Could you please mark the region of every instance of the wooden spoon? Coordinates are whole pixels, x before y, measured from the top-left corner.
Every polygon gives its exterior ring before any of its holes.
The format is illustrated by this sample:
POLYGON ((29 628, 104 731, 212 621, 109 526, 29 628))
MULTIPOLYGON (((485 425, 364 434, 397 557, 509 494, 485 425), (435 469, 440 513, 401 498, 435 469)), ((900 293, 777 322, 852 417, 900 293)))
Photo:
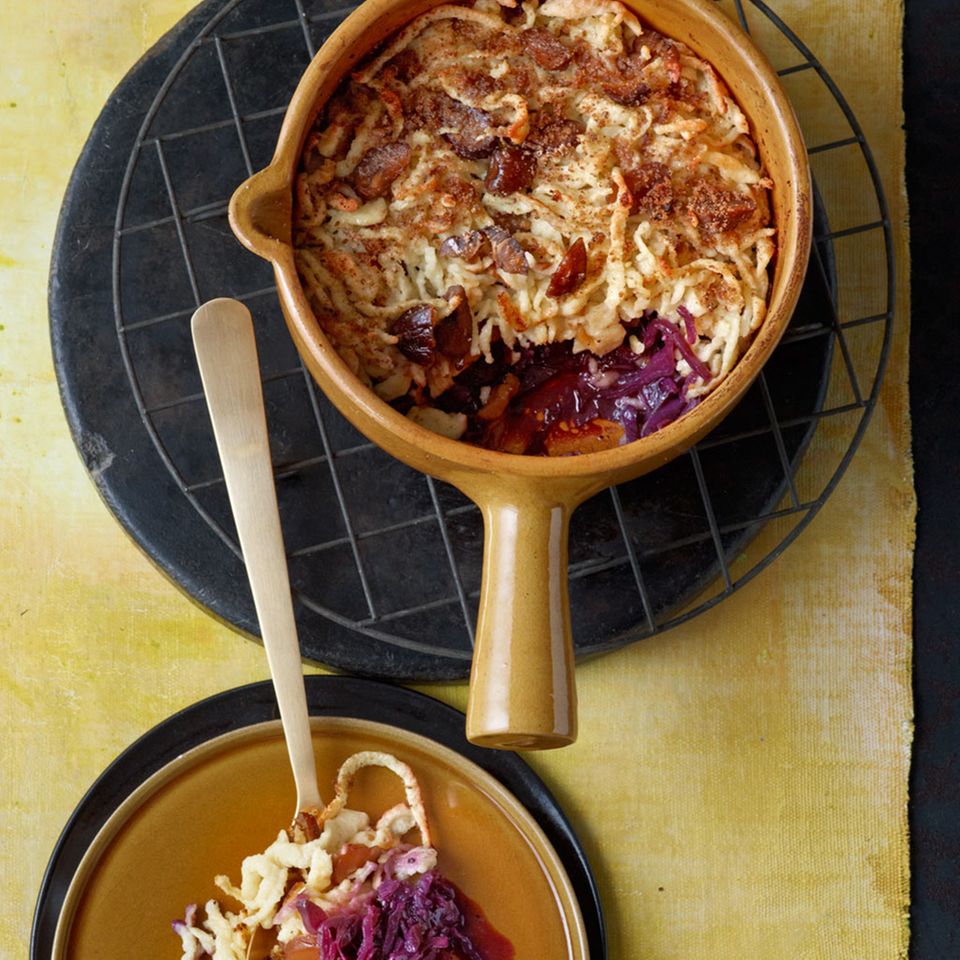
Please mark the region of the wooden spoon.
POLYGON ((245 960, 269 960, 273 947, 277 942, 275 928, 265 928, 258 925, 252 932, 251 938, 245 956, 245 960))
MULTIPOLYGON (((295 817, 304 808, 321 806, 306 697, 270 453, 253 324, 249 310, 238 301, 221 297, 204 304, 193 314, 191 326, 202 382, 273 682, 296 789, 295 817)), ((261 960, 269 955, 276 938, 274 931, 258 927, 252 933, 246 960, 261 960)))
POLYGON ((294 818, 301 810, 321 806, 306 697, 270 453, 253 325, 249 310, 237 300, 219 298, 202 305, 193 315, 191 323, 195 350, 227 488, 273 682, 297 794, 294 818))

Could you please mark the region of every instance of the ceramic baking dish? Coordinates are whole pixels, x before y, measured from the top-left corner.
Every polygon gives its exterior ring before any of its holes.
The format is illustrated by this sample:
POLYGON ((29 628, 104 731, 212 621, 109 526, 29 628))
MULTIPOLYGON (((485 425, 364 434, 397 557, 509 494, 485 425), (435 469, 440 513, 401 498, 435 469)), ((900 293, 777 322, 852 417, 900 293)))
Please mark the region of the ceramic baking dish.
POLYGON ((453 484, 480 506, 485 522, 484 564, 467 722, 468 737, 476 743, 505 748, 555 747, 571 742, 576 737, 576 706, 567 594, 567 527, 576 505, 599 490, 651 471, 689 448, 719 422, 741 398, 775 348, 793 312, 805 274, 811 235, 811 193, 807 157, 795 115, 770 65, 745 34, 708 0, 626 0, 644 24, 684 43, 715 67, 748 117, 764 166, 773 182, 772 207, 778 238, 767 315, 742 358, 719 386, 689 413, 649 436, 614 449, 570 457, 521 456, 487 450, 434 434, 394 410, 357 379, 327 340, 311 309, 297 274, 291 240, 293 185, 304 141, 317 114, 346 71, 400 26, 436 4, 434 0, 367 0, 334 31, 306 70, 288 107, 272 163, 240 186, 231 200, 230 221, 237 236, 251 250, 272 263, 289 331, 309 370, 335 406, 367 437, 410 466, 453 484))

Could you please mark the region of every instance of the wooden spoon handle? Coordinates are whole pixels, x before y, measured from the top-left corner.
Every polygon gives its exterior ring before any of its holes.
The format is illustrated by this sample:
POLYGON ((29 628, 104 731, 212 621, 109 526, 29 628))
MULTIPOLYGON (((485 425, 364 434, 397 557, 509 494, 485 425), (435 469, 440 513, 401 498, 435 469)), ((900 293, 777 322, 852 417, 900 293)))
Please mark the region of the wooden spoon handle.
POLYGON ((238 301, 222 298, 205 303, 192 316, 192 334, 207 403, 272 678, 297 791, 298 810, 321 805, 285 552, 279 518, 252 318, 248 309, 238 301))
POLYGON ((567 545, 569 508, 566 504, 545 502, 539 491, 524 496, 508 490, 505 494, 490 495, 481 505, 485 524, 483 574, 478 625, 467 712, 467 738, 476 744, 505 749, 544 749, 567 745, 576 739, 576 699, 567 585, 567 545))

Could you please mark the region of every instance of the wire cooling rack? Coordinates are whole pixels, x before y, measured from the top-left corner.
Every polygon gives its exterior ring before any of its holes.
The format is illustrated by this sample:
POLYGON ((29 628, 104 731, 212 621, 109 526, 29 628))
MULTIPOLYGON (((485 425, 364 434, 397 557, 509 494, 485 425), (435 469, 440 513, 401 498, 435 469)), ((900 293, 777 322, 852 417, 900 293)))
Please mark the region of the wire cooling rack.
MULTIPOLYGON (((189 316, 203 300, 228 294, 245 302, 254 314, 282 518, 304 657, 363 674, 406 679, 457 679, 468 674, 479 591, 482 529, 479 510, 452 488, 413 471, 376 449, 335 412, 308 376, 286 333, 269 268, 233 240, 225 216, 233 187, 269 162, 287 101, 310 57, 351 8, 323 0, 208 0, 169 34, 128 76, 105 109, 78 166, 62 212, 51 282, 52 335, 61 391, 78 447, 107 504, 163 571, 209 610, 251 634, 256 624, 190 342, 189 316)), ((737 0, 728 9, 768 55, 798 108, 818 188, 811 269, 795 316, 782 342, 747 397, 718 429, 684 456, 651 475, 596 496, 576 511, 571 528, 570 594, 577 655, 592 655, 668 629, 715 605, 757 575, 797 537, 831 494, 860 442, 876 400, 888 352, 893 316, 893 256, 889 219, 876 168, 859 123, 825 68, 769 6, 737 0)))

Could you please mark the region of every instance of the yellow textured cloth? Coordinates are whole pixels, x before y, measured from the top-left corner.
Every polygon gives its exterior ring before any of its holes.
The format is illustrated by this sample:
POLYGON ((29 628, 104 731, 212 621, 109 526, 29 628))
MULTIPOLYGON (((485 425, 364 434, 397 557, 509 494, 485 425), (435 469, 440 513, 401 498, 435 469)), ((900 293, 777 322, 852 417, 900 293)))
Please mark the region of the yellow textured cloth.
MULTIPOLYGON (((898 261, 898 312, 889 375, 860 451, 822 513, 779 560, 730 599, 679 629, 580 667, 581 737, 574 747, 529 758, 572 818, 600 882, 614 960, 889 960, 906 956, 908 876, 906 810, 910 739, 910 576, 914 513, 907 404, 907 242, 900 104, 901 5, 895 0, 775 0, 776 10, 801 34, 847 95, 870 140, 889 199, 898 261)), ((71 168, 103 102, 132 63, 189 8, 188 0, 38 0, 0 6, 0 459, 4 491, 0 507, 0 632, 4 646, 0 704, 5 729, 0 756, 0 957, 26 957, 30 917, 45 862, 65 818, 104 765, 146 729, 199 698, 267 675, 262 651, 201 612, 162 577, 126 537, 98 498, 73 447, 59 402, 47 333, 46 281, 56 217, 71 168)), ((828 101, 798 73, 787 84, 819 139, 845 135, 828 101)), ((856 222, 843 159, 833 154, 816 170, 831 206, 856 222)), ((846 297, 869 299, 880 251, 861 244, 850 256, 846 297)), ((826 459, 843 436, 838 419, 824 428, 814 450, 826 459)), ((778 67, 800 58, 773 37, 771 55, 778 67)), ((429 691, 463 708, 466 691, 452 686, 429 691)))

